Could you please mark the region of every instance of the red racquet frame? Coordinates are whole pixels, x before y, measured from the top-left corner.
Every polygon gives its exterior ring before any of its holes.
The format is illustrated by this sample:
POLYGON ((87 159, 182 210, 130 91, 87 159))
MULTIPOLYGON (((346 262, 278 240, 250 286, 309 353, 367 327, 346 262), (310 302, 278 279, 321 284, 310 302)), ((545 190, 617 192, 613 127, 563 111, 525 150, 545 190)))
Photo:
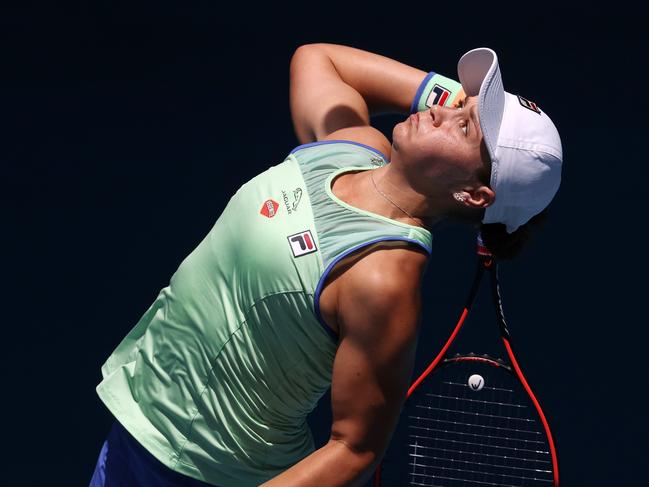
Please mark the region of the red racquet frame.
MULTIPOLYGON (((530 398, 541 420, 549 445, 553 467, 554 487, 559 487, 559 480, 558 459, 554 440, 546 417, 539 402, 528 383, 514 354, 511 344, 511 338, 506 323, 503 310, 497 273, 498 269, 497 263, 478 237, 478 254, 479 258, 478 267, 466 304, 456 325, 445 344, 435 358, 419 377, 415 380, 408 390, 406 399, 410 397, 417 388, 438 366, 455 340, 467 317, 477 294, 482 277, 485 271, 489 271, 491 279, 492 295, 502 340, 509 359, 513 367, 513 371, 523 386, 530 398)), ((378 465, 374 477, 374 487, 381 487, 381 464, 378 465)), ((475 360, 481 360, 478 356, 475 360)))

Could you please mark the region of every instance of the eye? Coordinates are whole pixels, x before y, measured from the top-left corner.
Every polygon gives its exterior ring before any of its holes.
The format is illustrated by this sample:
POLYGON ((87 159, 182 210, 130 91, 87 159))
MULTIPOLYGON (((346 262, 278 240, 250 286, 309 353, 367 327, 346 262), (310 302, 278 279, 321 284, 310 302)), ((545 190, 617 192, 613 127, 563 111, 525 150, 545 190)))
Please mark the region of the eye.
MULTIPOLYGON (((465 135, 467 135, 468 131, 468 123, 464 122, 463 123, 461 126, 461 130, 462 129, 465 135)), ((465 105, 465 100, 463 99, 460 101, 459 101, 456 108, 459 110, 463 109, 465 105)))

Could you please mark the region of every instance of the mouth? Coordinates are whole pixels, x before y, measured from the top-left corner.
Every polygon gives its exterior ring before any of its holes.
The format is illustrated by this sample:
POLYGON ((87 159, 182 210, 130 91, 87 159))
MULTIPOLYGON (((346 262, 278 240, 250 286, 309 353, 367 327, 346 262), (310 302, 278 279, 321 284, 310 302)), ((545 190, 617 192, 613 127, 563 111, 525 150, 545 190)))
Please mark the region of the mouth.
POLYGON ((416 126, 418 126, 419 122, 419 112, 417 112, 417 113, 410 115, 409 119, 411 123, 415 125, 416 126))

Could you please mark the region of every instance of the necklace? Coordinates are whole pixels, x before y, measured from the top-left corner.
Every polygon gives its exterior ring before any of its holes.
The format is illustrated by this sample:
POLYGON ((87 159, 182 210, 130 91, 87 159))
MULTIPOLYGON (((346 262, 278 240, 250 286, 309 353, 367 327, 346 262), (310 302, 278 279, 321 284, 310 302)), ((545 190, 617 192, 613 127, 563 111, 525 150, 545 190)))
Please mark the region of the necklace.
POLYGON ((404 209, 398 205, 384 193, 378 188, 374 179, 373 174, 373 170, 371 170, 370 173, 370 177, 375 188, 380 195, 381 195, 388 201, 392 204, 399 209, 410 218, 415 221, 415 218, 409 213, 404 209))

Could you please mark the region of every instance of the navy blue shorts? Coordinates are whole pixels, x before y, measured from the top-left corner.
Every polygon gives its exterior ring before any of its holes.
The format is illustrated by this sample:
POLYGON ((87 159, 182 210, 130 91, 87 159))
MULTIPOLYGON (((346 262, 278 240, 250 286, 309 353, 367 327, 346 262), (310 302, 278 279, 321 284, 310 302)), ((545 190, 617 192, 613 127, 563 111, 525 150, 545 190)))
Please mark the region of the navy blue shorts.
POLYGON ((214 487, 214 486, 176 472, 164 465, 143 447, 127 432, 119 422, 115 421, 106 440, 103 445, 89 487, 214 487))

